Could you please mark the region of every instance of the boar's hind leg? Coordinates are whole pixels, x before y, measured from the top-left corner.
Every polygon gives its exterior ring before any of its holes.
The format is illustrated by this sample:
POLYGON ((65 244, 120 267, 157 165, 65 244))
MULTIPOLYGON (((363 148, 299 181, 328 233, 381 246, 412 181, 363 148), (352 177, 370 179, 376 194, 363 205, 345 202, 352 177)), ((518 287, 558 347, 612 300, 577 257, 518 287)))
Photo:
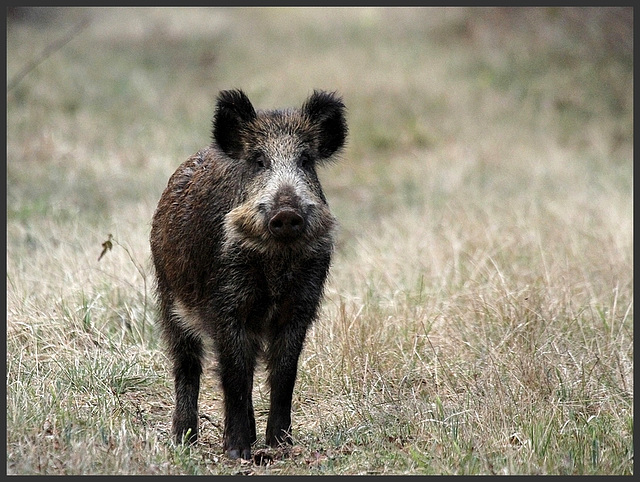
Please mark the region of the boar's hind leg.
POLYGON ((173 417, 172 431, 178 443, 185 441, 192 443, 197 440, 198 420, 198 400, 200 381, 202 370, 203 344, 200 336, 181 331, 174 333, 170 344, 170 352, 173 362, 173 372, 175 389, 176 405, 173 417))

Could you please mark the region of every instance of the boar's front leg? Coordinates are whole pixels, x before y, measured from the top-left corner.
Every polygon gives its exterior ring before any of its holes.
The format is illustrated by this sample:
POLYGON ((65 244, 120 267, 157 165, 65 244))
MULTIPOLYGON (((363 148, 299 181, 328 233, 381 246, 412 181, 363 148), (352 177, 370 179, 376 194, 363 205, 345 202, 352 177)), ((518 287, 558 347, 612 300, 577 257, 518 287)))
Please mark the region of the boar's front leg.
POLYGON ((217 338, 218 367, 224 396, 224 412, 225 416, 224 437, 224 450, 231 459, 242 458, 246 460, 251 460, 251 445, 256 439, 255 421, 252 400, 252 390, 253 374, 256 363, 257 349, 249 340, 244 329, 234 322, 229 322, 223 336, 217 338))
POLYGON ((270 408, 266 431, 266 443, 273 448, 283 443, 291 443, 291 409, 293 392, 296 379, 298 362, 308 329, 316 317, 330 263, 330 253, 326 255, 315 260, 306 262, 303 268, 292 277, 295 281, 287 295, 278 304, 278 309, 269 338, 269 345, 267 353, 267 365, 270 388, 270 408))
POLYGON ((270 398, 270 406, 266 432, 266 444, 274 448, 283 443, 291 444, 291 413, 292 397, 296 378, 298 358, 303 344, 298 339, 285 341, 284 337, 279 337, 271 348, 269 372, 270 398))
POLYGON ((307 330, 315 315, 315 305, 309 306, 302 310, 294 310, 292 306, 293 302, 283 304, 278 317, 278 325, 272 335, 267 354, 268 376, 270 388, 270 407, 266 431, 266 443, 273 448, 281 444, 291 444, 291 415, 292 397, 296 379, 298 361, 304 342, 307 330))

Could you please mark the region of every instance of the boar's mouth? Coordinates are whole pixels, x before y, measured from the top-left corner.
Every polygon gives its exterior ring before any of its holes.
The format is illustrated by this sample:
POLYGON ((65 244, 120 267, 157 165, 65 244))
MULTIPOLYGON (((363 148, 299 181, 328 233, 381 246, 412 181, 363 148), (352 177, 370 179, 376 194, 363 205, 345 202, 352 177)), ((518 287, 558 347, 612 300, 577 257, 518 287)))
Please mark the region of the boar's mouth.
POLYGON ((256 210, 246 205, 241 205, 230 211, 225 217, 225 248, 245 248, 255 252, 270 253, 276 254, 284 249, 298 251, 303 255, 305 251, 311 253, 316 251, 321 246, 325 247, 333 244, 333 232, 336 222, 326 205, 314 205, 303 213, 288 206, 273 211, 270 216, 263 212, 256 216, 256 210))

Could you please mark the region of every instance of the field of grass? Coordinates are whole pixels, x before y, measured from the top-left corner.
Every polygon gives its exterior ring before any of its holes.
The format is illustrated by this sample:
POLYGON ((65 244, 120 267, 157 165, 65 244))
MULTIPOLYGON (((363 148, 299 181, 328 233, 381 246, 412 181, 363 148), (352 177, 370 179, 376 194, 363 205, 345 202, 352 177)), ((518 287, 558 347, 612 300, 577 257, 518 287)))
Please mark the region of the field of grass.
POLYGON ((108 9, 12 11, 7 21, 7 473, 16 474, 633 474, 633 90, 632 13, 630 9, 254 8, 108 9), (260 463, 230 461, 222 455, 221 393, 209 369, 200 396, 200 437, 196 447, 176 447, 169 438, 173 393, 168 364, 155 322, 155 303, 148 240, 151 216, 170 175, 181 162, 209 142, 214 102, 219 89, 242 87, 258 108, 297 106, 316 88, 340 91, 348 108, 350 139, 341 161, 319 172, 328 200, 342 227, 321 316, 309 335, 301 359, 292 415, 294 446, 286 451, 262 447, 269 399, 262 371, 256 375, 255 398, 260 463), (111 233, 113 247, 98 259, 111 233))

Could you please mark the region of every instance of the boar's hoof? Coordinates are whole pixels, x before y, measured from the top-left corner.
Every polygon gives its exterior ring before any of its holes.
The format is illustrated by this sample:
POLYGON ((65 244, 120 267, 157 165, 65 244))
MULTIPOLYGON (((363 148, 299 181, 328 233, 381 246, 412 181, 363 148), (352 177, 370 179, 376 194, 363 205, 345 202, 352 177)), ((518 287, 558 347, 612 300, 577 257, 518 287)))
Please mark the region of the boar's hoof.
POLYGON ((240 458, 244 459, 245 460, 251 460, 251 452, 249 448, 242 449, 240 448, 232 448, 234 449, 229 449, 227 450, 227 454, 229 458, 234 460, 240 458))
POLYGON ((298 237, 302 233, 304 225, 304 219, 296 211, 289 209, 284 209, 279 211, 270 219, 268 228, 271 234, 277 239, 285 241, 286 240, 292 240, 298 237))

